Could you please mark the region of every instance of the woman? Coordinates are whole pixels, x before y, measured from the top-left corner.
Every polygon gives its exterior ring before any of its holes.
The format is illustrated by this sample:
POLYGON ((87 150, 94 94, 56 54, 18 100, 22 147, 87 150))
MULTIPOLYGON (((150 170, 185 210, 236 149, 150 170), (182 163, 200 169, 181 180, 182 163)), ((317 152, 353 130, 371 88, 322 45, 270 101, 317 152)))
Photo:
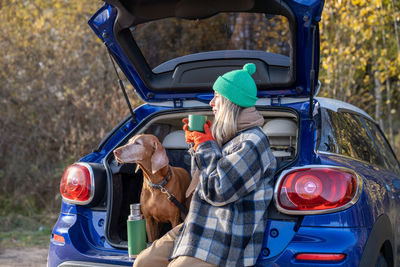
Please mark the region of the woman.
POLYGON ((255 72, 256 68, 254 64, 248 63, 242 69, 229 72, 218 78, 213 86, 215 93, 210 105, 216 118, 210 130, 210 121, 204 125, 204 133, 188 130, 187 119, 184 119, 185 140, 193 146, 189 150, 192 157, 192 171, 193 179, 198 178, 198 183, 193 193, 190 209, 183 225, 177 226, 139 255, 135 262, 134 266, 249 266, 254 265, 261 250, 267 219, 267 208, 271 200, 273 188, 271 182, 276 165, 276 161, 271 152, 268 139, 261 129, 265 119, 256 111, 254 106, 257 99, 257 89, 254 81, 251 76, 255 72))

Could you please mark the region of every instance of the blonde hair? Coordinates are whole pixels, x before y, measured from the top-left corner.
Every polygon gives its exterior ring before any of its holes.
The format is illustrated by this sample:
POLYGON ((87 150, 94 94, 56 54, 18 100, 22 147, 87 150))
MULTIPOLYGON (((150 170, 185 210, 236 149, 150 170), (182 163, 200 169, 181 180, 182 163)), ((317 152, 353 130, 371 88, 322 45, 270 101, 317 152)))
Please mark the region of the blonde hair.
POLYGON ((217 96, 221 98, 221 105, 216 117, 211 127, 211 132, 219 147, 221 147, 227 142, 237 135, 237 123, 239 114, 242 108, 224 97, 220 95, 217 96))

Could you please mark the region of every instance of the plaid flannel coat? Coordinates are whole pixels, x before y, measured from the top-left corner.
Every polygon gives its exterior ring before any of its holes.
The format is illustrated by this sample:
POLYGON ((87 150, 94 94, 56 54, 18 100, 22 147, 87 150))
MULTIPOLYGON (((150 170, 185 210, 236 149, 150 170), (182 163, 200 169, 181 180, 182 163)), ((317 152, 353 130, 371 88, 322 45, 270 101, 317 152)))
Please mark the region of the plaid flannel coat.
POLYGON ((174 247, 171 253, 171 259, 182 255, 195 257, 219 266, 249 266, 254 265, 261 250, 267 219, 267 208, 272 198, 273 189, 270 183, 276 167, 276 161, 270 149, 268 138, 258 126, 243 131, 223 146, 222 151, 214 141, 208 141, 200 144, 195 153, 191 148, 192 160, 192 173, 197 170, 199 177, 199 182, 193 195, 189 212, 181 229, 175 240, 174 247))

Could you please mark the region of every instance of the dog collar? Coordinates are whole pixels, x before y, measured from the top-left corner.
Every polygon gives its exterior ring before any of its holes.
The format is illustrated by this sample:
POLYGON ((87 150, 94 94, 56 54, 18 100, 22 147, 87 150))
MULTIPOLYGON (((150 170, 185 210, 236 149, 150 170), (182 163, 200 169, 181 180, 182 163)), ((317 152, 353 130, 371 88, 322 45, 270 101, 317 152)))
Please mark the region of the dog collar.
POLYGON ((146 183, 151 187, 156 189, 160 189, 165 188, 163 187, 167 184, 171 177, 171 169, 169 165, 168 166, 168 171, 166 175, 163 180, 159 183, 154 184, 154 183, 149 182, 148 179, 145 179, 146 183))

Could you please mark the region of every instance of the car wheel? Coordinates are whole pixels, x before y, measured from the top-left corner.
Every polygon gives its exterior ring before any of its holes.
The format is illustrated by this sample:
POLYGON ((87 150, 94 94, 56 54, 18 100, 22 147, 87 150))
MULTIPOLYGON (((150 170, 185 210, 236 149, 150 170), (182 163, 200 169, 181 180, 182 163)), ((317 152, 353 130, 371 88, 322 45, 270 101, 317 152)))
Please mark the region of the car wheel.
POLYGON ((376 267, 387 267, 389 266, 383 254, 380 252, 377 259, 375 266, 376 267))

